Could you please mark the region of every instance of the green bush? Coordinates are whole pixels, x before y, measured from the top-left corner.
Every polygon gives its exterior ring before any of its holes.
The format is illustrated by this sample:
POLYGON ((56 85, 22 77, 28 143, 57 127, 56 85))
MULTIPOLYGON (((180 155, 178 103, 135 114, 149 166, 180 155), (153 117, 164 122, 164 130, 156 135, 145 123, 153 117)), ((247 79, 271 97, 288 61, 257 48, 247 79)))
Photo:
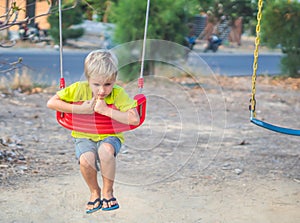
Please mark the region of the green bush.
POLYGON ((82 28, 78 28, 74 29, 70 28, 66 30, 68 38, 73 39, 75 39, 83 35, 84 33, 84 29, 82 28))
MULTIPOLYGON (((84 28, 80 28, 74 29, 70 27, 73 25, 79 24, 83 22, 82 15, 83 13, 81 7, 78 6, 74 8, 69 8, 71 7, 70 3, 62 6, 62 41, 64 45, 67 39, 74 39, 78 38, 84 34, 84 28)), ((50 23, 51 29, 50 27, 49 33, 57 45, 59 42, 59 14, 58 10, 54 9, 55 13, 51 14, 48 18, 48 22, 50 23)))
POLYGON ((282 71, 292 77, 300 77, 300 63, 299 65, 300 57, 300 52, 296 53, 298 52, 292 53, 294 52, 288 52, 285 58, 284 56, 282 60, 281 59, 282 67, 282 71))
MULTIPOLYGON (((147 39, 155 39, 172 41, 183 45, 185 41, 184 37, 187 35, 188 31, 187 23, 198 11, 195 5, 197 5, 197 0, 192 0, 188 1, 184 0, 165 0, 163 1, 159 0, 152 0, 150 4, 149 22, 147 34, 147 39)), ((115 22, 116 26, 113 39, 115 43, 119 44, 137 40, 143 40, 144 31, 146 8, 147 1, 135 0, 122 0, 113 6, 112 13, 112 20, 115 22)), ((121 75, 128 80, 135 78, 138 70, 138 64, 132 64, 125 69, 127 74, 121 75)), ((154 61, 146 61, 145 66, 145 74, 154 74, 154 61)), ((153 46, 147 46, 147 53, 154 54, 153 46)))
POLYGON ((269 46, 273 48, 280 46, 283 53, 287 55, 282 59, 282 70, 290 76, 296 77, 300 77, 300 22, 300 3, 296 1, 291 2, 287 0, 278 0, 274 1, 268 1, 263 10, 262 25, 261 31, 262 33, 262 40, 269 46))

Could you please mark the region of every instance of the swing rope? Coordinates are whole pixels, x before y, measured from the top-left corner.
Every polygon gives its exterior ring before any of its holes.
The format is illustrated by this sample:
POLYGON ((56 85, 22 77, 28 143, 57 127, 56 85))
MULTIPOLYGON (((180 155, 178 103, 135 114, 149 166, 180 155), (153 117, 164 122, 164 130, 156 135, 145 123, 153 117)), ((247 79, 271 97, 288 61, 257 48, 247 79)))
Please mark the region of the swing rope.
POLYGON ((141 63, 140 76, 138 80, 138 85, 139 91, 141 94, 144 86, 144 80, 143 76, 144 72, 144 64, 145 56, 146 44, 147 36, 148 22, 150 7, 150 0, 147 0, 146 16, 145 19, 144 36, 143 41, 142 54, 141 63))
MULTIPOLYGON (((146 114, 146 97, 141 93, 143 88, 144 82, 143 78, 144 62, 147 34, 148 21, 150 4, 150 0, 148 0, 147 3, 144 36, 142 53, 141 64, 141 69, 140 76, 138 79, 138 84, 139 92, 134 98, 137 102, 137 111, 140 117, 140 121, 139 125, 129 125, 118 122, 106 116, 96 113, 89 115, 78 114, 57 112, 56 117, 59 124, 68 129, 83 132, 95 134, 112 134, 132 130, 140 126, 144 122, 146 114)), ((65 80, 63 74, 63 49, 62 26, 62 15, 61 0, 58 0, 59 8, 59 26, 60 52, 59 50, 60 58, 60 89, 65 88, 65 80)), ((113 108, 116 109, 113 105, 108 105, 113 108)))
POLYGON ((300 130, 286 128, 274 125, 267 123, 256 118, 256 101, 255 96, 256 92, 256 88, 257 70, 258 66, 257 61, 258 63, 258 57, 259 53, 258 52, 260 41, 260 33, 262 14, 263 0, 259 0, 258 3, 257 23, 256 28, 255 48, 254 53, 253 69, 252 80, 252 89, 250 103, 249 109, 250 111, 250 121, 258 126, 265 128, 272 131, 284 134, 299 136, 300 136, 300 130))
POLYGON ((62 31, 62 15, 61 0, 58 0, 59 5, 58 3, 59 19, 59 53, 60 69, 60 89, 66 88, 65 87, 65 80, 63 74, 63 48, 62 31))

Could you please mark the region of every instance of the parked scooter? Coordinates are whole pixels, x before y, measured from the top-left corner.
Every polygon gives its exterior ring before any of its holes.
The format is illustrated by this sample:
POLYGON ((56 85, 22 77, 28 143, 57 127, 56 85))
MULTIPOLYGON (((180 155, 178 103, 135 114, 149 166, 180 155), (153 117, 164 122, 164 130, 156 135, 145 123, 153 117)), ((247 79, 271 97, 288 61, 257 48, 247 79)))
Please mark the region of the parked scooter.
POLYGON ((39 29, 37 25, 34 27, 27 27, 27 25, 25 24, 23 24, 19 26, 19 32, 18 30, 19 36, 19 37, 22 41, 29 40, 31 42, 39 42, 40 40, 40 38, 39 29))
POLYGON ((23 24, 19 25, 19 31, 18 29, 19 38, 22 40, 26 40, 28 36, 28 28, 26 24, 23 24))
POLYGON ((197 37, 195 36, 187 36, 189 37, 185 37, 186 42, 187 46, 190 50, 193 50, 194 44, 195 46, 197 37))
POLYGON ((204 48, 204 52, 206 52, 210 50, 213 50, 211 51, 216 52, 221 44, 222 44, 222 39, 221 39, 216 35, 214 34, 209 37, 207 45, 205 49, 204 48))

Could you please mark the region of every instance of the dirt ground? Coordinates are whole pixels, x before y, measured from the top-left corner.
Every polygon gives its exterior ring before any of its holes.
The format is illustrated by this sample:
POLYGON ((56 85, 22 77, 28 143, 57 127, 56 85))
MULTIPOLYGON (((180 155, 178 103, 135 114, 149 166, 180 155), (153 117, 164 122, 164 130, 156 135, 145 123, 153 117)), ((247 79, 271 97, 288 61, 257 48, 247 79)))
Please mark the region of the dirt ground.
MULTIPOLYGON (((46 89, 39 93, 30 94, 2 91, 0 113, 0 223, 54 222, 58 223, 75 222, 164 222, 219 223, 223 222, 238 223, 296 223, 300 222, 300 177, 299 148, 300 138, 272 132, 253 125, 249 121, 249 113, 248 108, 251 89, 251 77, 215 77, 200 77, 196 80, 187 77, 157 78, 146 79, 144 92, 148 99, 146 122, 139 128, 126 134, 127 139, 118 157, 115 194, 120 204, 120 209, 110 212, 99 211, 90 215, 85 215, 85 205, 89 197, 88 189, 81 177, 75 156, 70 132, 57 124, 54 112, 46 108, 46 102, 53 93, 53 89, 46 89)), ((300 129, 299 115, 300 111, 299 91, 300 83, 299 79, 291 79, 260 77, 257 86, 257 117, 275 124, 300 129)), ((126 85, 130 94, 135 94, 132 86, 126 85)))

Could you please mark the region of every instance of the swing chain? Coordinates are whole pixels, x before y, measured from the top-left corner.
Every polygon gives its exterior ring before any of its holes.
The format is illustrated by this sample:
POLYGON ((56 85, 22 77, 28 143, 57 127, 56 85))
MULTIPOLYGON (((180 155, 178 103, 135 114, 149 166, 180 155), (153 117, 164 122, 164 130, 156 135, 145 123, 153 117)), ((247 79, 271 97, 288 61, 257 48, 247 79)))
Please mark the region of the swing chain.
POLYGON ((255 48, 254 53, 253 72, 252 77, 252 95, 250 101, 251 104, 250 104, 249 108, 251 112, 251 117, 256 117, 256 111, 255 113, 256 105, 255 95, 256 93, 256 86, 257 70, 258 64, 257 66, 258 56, 258 50, 260 42, 260 29, 262 14, 262 10, 263 0, 259 0, 258 3, 257 23, 256 28, 256 29, 255 48))

